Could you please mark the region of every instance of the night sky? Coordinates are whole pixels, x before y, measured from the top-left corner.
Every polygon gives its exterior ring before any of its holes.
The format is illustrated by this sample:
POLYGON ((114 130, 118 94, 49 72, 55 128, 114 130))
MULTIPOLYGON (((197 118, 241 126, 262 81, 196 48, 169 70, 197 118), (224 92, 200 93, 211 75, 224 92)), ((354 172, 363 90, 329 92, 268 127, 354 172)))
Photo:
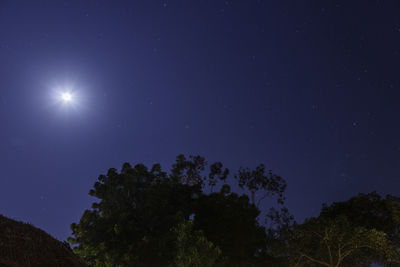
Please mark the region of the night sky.
POLYGON ((221 161, 234 172, 241 166, 254 167, 261 163, 287 180, 287 205, 298 221, 318 214, 322 203, 345 200, 360 192, 367 193, 377 189, 378 193, 400 195, 400 104, 400 2, 379 0, 337 1, 220 1, 216 0, 146 1, 0 1, 0 215, 32 223, 63 241, 70 235, 69 224, 77 221, 94 200, 88 194, 98 176, 112 167, 120 168, 123 162, 152 164, 160 162, 167 171, 179 153, 201 155, 210 162, 221 161), (62 102, 59 94, 66 91, 72 93, 72 102, 62 102))

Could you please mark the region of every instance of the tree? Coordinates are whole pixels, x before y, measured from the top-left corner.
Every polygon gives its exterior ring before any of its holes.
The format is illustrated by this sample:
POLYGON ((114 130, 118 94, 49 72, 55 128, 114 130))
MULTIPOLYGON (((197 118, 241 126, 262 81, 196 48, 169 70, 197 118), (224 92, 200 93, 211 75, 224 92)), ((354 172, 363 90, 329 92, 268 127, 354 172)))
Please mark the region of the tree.
POLYGON ((296 223, 293 216, 286 207, 282 207, 280 210, 274 209, 276 208, 271 208, 266 217, 267 235, 267 256, 266 262, 268 262, 270 266, 283 267, 290 266, 290 259, 288 251, 288 243, 291 239, 293 235, 293 230, 296 223))
MULTIPOLYGON (((368 194, 360 194, 343 202, 335 202, 329 206, 324 204, 321 212, 318 217, 308 219, 302 224, 290 224, 288 220, 278 221, 279 231, 275 232, 277 240, 281 240, 280 247, 274 255, 286 256, 294 266, 322 266, 371 266, 373 262, 386 266, 398 266, 400 262, 400 199, 389 195, 383 198, 375 192, 368 194)), ((280 218, 278 214, 272 214, 271 218, 280 218)))
POLYGON ((371 253, 385 258, 388 263, 400 263, 398 252, 395 246, 384 232, 373 229, 368 229, 364 227, 356 227, 351 225, 345 216, 340 216, 332 220, 326 220, 320 217, 308 219, 305 223, 295 226, 293 232, 291 239, 289 241, 289 253, 291 257, 291 266, 327 266, 331 267, 346 266, 365 266, 365 264, 370 264, 369 257, 371 253))
MULTIPOLYGON (((179 154, 169 174, 163 171, 158 163, 149 168, 140 163, 133 167, 126 162, 119 173, 116 169, 110 169, 106 175, 100 175, 89 194, 100 200, 92 204, 92 208, 85 211, 79 222, 71 225, 73 236, 68 240, 75 245, 74 251, 81 256, 91 266, 166 266, 175 263, 179 254, 183 263, 189 260, 182 256, 179 246, 184 240, 179 241, 177 236, 171 229, 181 229, 182 218, 186 221, 193 217, 194 237, 188 238, 204 245, 207 248, 212 250, 207 242, 211 242, 220 249, 223 260, 220 265, 239 266, 247 262, 256 262, 263 257, 266 245, 265 228, 258 224, 257 217, 260 212, 258 208, 250 202, 247 196, 241 196, 230 192, 230 187, 225 183, 228 178, 229 171, 219 162, 211 164, 207 173, 207 163, 204 158, 197 156, 186 157, 179 154), (203 191, 205 186, 214 187, 222 182, 220 192, 207 194, 203 191), (204 234, 204 239, 199 233, 204 234)), ((262 185, 258 190, 271 195, 287 186, 282 178, 278 187, 266 187, 262 185)), ((189 249, 196 261, 200 260, 202 254, 199 246, 189 249)), ((261 178, 252 174, 247 181, 261 178)))
POLYGON ((250 193, 251 203, 257 206, 267 197, 271 195, 278 195, 278 204, 284 204, 284 198, 283 194, 286 188, 286 184, 282 177, 274 174, 270 171, 267 173, 265 173, 265 165, 261 164, 254 169, 256 170, 251 170, 248 168, 240 168, 237 176, 236 177, 239 183, 239 186, 243 189, 247 189, 250 193), (261 194, 256 201, 257 193, 261 194))
MULTIPOLYGON (((352 227, 362 227, 369 230, 376 230, 385 233, 387 239, 391 241, 398 251, 400 251, 400 198, 388 195, 384 198, 374 191, 368 194, 359 194, 356 196, 351 198, 347 201, 333 203, 329 206, 324 203, 320 216, 326 220, 331 220, 339 216, 345 216, 352 227)), ((393 264, 379 253, 373 253, 371 252, 364 255, 365 262, 374 262, 383 265, 388 265, 393 264)))
POLYGON ((259 209, 249 202, 249 198, 245 195, 240 196, 235 193, 231 193, 228 187, 224 186, 219 193, 213 193, 200 197, 196 205, 194 223, 195 229, 201 229, 210 241, 221 248, 226 259, 225 266, 253 266, 259 263, 264 256, 266 244, 266 235, 265 228, 257 223, 257 218, 260 213, 259 209))
POLYGON ((320 216, 329 219, 342 215, 346 216, 351 224, 356 226, 360 226, 385 232, 392 241, 400 248, 400 198, 388 195, 383 199, 377 192, 372 192, 368 194, 360 194, 351 198, 347 201, 341 202, 335 202, 329 206, 324 204, 320 216))
POLYGON ((100 266, 128 266, 134 263, 138 266, 160 266, 171 260, 175 256, 174 245, 174 237, 170 230, 181 221, 181 216, 188 217, 192 212, 191 207, 195 194, 200 194, 200 187, 174 182, 167 177, 166 173, 162 172, 159 165, 154 165, 150 171, 143 165, 139 164, 132 168, 129 164, 124 164, 120 174, 114 169, 110 169, 106 175, 100 175, 99 180, 90 191, 90 195, 100 198, 100 202, 92 204, 92 209, 85 211, 79 223, 70 225, 75 238, 70 238, 70 242, 77 244, 74 251, 83 257, 89 265, 100 266))
POLYGON ((177 236, 176 240, 177 250, 176 256, 172 266, 179 267, 208 267, 219 266, 218 263, 221 263, 222 259, 221 250, 217 247, 211 242, 207 240, 202 231, 195 231, 193 228, 193 222, 189 220, 182 223, 177 226, 174 230, 177 236))

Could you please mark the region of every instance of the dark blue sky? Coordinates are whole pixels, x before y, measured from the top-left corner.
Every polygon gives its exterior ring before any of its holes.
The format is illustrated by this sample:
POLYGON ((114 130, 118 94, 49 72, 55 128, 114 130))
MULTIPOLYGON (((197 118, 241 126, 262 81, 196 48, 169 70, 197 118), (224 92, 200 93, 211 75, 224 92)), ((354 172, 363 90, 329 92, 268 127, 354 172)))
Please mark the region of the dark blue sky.
POLYGON ((123 162, 152 164, 160 161, 167 170, 177 154, 199 154, 211 161, 221 161, 233 171, 242 166, 253 167, 261 162, 288 181, 287 206, 299 221, 317 214, 323 202, 344 200, 355 194, 374 190, 399 196, 400 146, 400 74, 400 3, 396 1, 199 1, 4 1, 0 4, 0 213, 11 218, 30 222, 62 240, 70 234, 69 225, 77 220, 93 200, 87 194, 98 176, 112 167, 120 168, 123 162), (68 106, 54 100, 54 91, 67 87, 74 91, 75 103, 68 106))

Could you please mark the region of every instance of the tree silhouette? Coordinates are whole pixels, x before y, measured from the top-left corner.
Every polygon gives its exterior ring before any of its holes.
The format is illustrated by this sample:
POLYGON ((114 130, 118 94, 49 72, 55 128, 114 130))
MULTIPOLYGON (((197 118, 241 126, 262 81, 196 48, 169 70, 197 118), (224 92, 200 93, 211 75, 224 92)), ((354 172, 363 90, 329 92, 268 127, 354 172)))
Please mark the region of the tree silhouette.
MULTIPOLYGON (((211 164, 207 172, 208 163, 201 156, 191 156, 187 158, 179 154, 169 173, 164 172, 158 163, 149 168, 140 163, 133 167, 127 163, 123 164, 121 171, 110 169, 106 175, 100 175, 89 194, 100 200, 92 204, 92 208, 85 211, 79 222, 71 225, 73 236, 68 240, 76 245, 74 249, 89 265, 98 266, 165 266, 178 262, 190 262, 190 259, 185 258, 182 251, 192 253, 198 263, 206 257, 212 259, 216 254, 217 246, 223 260, 218 262, 218 266, 251 266, 265 258, 266 244, 265 228, 256 221, 260 211, 246 195, 240 196, 230 191, 230 187, 227 183, 229 171, 219 162, 211 164), (213 188, 222 183, 219 192, 207 194, 203 191, 204 187, 213 188), (182 245, 191 240, 197 245, 184 251, 182 245), (182 227, 182 220, 189 223, 193 230, 182 227), (180 235, 176 235, 177 228, 180 235)), ((257 189, 267 195, 277 195, 280 199, 286 185, 283 179, 273 179, 274 185, 263 182, 267 177, 259 176, 260 171, 251 173, 243 187, 253 183, 257 185, 257 189)))
POLYGON ((294 266, 314 266, 312 265, 333 267, 344 266, 363 266, 370 265, 369 255, 374 254, 386 259, 386 263, 400 263, 397 249, 384 232, 373 229, 368 229, 364 227, 356 227, 351 225, 345 216, 340 216, 332 220, 325 220, 322 218, 314 218, 308 219, 305 223, 295 226, 292 237, 289 241, 289 252, 291 256, 291 264, 294 266))
POLYGON ((302 266, 371 266, 374 262, 386 266, 399 266, 400 262, 399 245, 399 226, 400 202, 398 198, 389 196, 383 199, 375 192, 368 194, 361 194, 343 202, 336 202, 330 205, 323 205, 322 211, 318 217, 310 218, 300 225, 295 223, 284 213, 274 213, 270 214, 271 221, 275 221, 278 226, 275 232, 268 228, 268 232, 278 244, 272 254, 282 259, 287 259, 287 265, 302 266))

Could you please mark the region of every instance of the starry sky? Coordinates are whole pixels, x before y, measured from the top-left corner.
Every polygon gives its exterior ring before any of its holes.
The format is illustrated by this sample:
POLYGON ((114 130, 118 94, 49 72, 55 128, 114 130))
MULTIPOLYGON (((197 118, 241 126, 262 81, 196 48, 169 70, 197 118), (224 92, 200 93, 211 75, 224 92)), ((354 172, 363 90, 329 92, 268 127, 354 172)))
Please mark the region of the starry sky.
POLYGON ((254 167, 261 163, 286 179, 288 184, 286 204, 298 221, 318 214, 322 203, 344 200, 360 192, 367 193, 377 189, 378 193, 400 195, 400 104, 400 5, 399 1, 338 1, 255 1, 183 0, 147 1, 17 1, 0 0, 0 214, 31 223, 64 241, 70 234, 69 225, 77 221, 93 200, 87 194, 99 175, 112 167, 120 168, 123 162, 152 164, 159 162, 168 170, 178 153, 202 155, 209 161, 221 161, 233 171, 242 166, 254 167), (64 104, 57 99, 57 91, 69 89, 74 93, 74 102, 64 104))

